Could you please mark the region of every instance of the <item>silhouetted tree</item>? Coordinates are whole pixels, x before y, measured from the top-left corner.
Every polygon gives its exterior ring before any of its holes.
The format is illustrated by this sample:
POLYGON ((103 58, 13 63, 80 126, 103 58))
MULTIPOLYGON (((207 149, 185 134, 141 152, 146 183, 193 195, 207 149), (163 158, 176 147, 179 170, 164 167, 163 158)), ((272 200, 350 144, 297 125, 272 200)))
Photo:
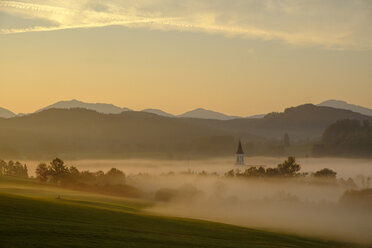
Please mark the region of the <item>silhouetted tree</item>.
POLYGON ((68 181, 76 182, 79 178, 80 177, 80 173, 78 169, 74 166, 70 166, 68 169, 68 181))
POLYGON ((265 176, 265 172, 266 172, 264 168, 261 166, 258 168, 254 166, 255 167, 251 167, 245 170, 244 175, 245 176, 254 177, 258 177, 265 176))
POLYGON ((16 161, 13 168, 14 172, 13 175, 16 176, 22 177, 26 177, 27 179, 28 175, 28 169, 26 164, 22 165, 18 160, 17 163, 16 161))
POLYGON ((267 168, 266 170, 266 174, 264 175, 269 176, 278 176, 280 175, 279 172, 278 168, 267 168))
POLYGON ((67 178, 69 174, 69 170, 68 169, 66 165, 65 167, 64 161, 58 158, 55 158, 50 164, 50 169, 49 169, 52 181, 57 182, 61 182, 62 180, 67 178))
POLYGON ((2 160, 0 160, 0 175, 6 175, 7 171, 8 163, 7 165, 6 161, 2 160))
POLYGON ((109 184, 124 184, 125 182, 125 175, 122 171, 115 168, 111 168, 105 175, 109 184))
POLYGON ((330 169, 326 168, 322 169, 314 173, 313 176, 318 177, 335 178, 336 178, 336 174, 337 174, 336 172, 330 169))
POLYGON ((280 175, 288 176, 292 176, 296 175, 298 171, 300 171, 301 168, 300 165, 296 163, 296 161, 295 157, 290 156, 287 160, 277 166, 278 170, 280 175))
POLYGON ((96 172, 95 173, 96 177, 103 177, 105 175, 103 171, 101 170, 96 172))
POLYGON ((13 162, 15 161, 11 160, 7 163, 4 161, 0 161, 0 174, 5 175, 20 177, 28 177, 28 169, 26 164, 22 165, 19 161, 13 162))
POLYGON ((95 172, 85 171, 80 171, 74 166, 67 167, 61 159, 56 158, 48 165, 44 163, 39 164, 36 169, 36 175, 39 180, 43 182, 50 180, 51 182, 58 183, 62 186, 77 189, 117 195, 121 196, 138 197, 143 193, 137 189, 125 184, 125 173, 115 168, 110 169, 107 173, 100 171, 95 172))
POLYGON ((13 163, 15 162, 11 160, 9 161, 8 162, 7 169, 7 173, 5 174, 13 176, 14 172, 14 168, 13 168, 15 163, 13 163))
POLYGON ((268 168, 266 169, 261 166, 257 168, 256 166, 251 167, 247 169, 242 174, 241 172, 237 170, 238 171, 231 170, 226 173, 225 174, 226 177, 265 177, 286 176, 298 176, 300 175, 305 176, 308 174, 304 173, 303 174, 297 173, 300 171, 301 167, 296 161, 295 157, 288 157, 288 159, 283 162, 284 163, 278 164, 276 168, 268 168))
POLYGON ((50 175, 49 173, 49 169, 47 165, 44 163, 40 163, 37 167, 35 173, 37 178, 42 182, 44 182, 48 180, 48 176, 50 175))

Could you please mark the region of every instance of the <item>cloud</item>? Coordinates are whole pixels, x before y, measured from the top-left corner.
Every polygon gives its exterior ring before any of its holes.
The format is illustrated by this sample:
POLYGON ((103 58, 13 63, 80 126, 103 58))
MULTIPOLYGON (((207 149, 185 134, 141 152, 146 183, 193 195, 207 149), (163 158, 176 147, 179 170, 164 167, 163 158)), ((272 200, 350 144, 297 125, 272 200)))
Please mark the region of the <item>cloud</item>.
POLYGON ((44 19, 56 24, 51 26, 36 25, 32 26, 0 29, 1 34, 59 30, 64 29, 102 27, 113 25, 120 25, 128 27, 147 27, 153 29, 187 31, 214 33, 230 36, 240 36, 250 39, 271 40, 282 41, 292 45, 309 46, 317 46, 329 49, 349 49, 372 50, 372 2, 368 0, 349 1, 345 0, 314 1, 296 0, 201 0, 129 0, 125 1, 113 0, 104 1, 96 0, 67 0, 63 1, 47 0, 26 0, 22 1, 0 1, 0 11, 22 18, 28 17, 32 24, 33 19, 44 19))

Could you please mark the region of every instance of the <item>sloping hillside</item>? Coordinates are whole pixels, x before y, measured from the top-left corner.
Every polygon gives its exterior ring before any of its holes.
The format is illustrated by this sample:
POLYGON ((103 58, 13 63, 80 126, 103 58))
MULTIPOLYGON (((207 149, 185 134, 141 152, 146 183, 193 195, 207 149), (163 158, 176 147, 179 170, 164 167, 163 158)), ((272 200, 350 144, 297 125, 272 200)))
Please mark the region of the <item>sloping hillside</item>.
POLYGON ((187 112, 178 116, 178 117, 185 118, 192 118, 205 119, 224 120, 228 120, 233 119, 240 118, 242 117, 235 116, 231 116, 221 113, 210 110, 207 110, 202 108, 198 108, 187 112))
POLYGON ((15 114, 11 111, 7 109, 3 108, 0 107, 0 118, 10 118, 15 116, 15 114))
POLYGON ((247 247, 354 247, 353 245, 258 230, 206 221, 156 216, 146 212, 145 208, 148 204, 137 200, 93 194, 61 189, 56 187, 43 185, 34 180, 0 177, 0 231, 1 247, 139 247, 247 247), (61 198, 56 199, 59 194, 61 198))
POLYGON ((342 109, 350 110, 364 115, 371 116, 372 116, 372 109, 367 108, 362 106, 357 105, 348 103, 344 101, 338 100, 327 100, 317 105, 320 106, 324 106, 342 109))
POLYGON ((151 113, 129 111, 118 114, 101 114, 93 111, 82 109, 52 109, 22 117, 0 120, 0 153, 17 156, 21 156, 66 155, 70 157, 129 157, 136 154, 141 156, 161 154, 161 156, 170 156, 175 153, 184 155, 189 152, 201 154, 210 152, 218 154, 219 152, 232 153, 234 149, 234 138, 231 132, 223 131, 217 128, 210 128, 194 123, 189 123, 179 119, 162 117, 151 113))

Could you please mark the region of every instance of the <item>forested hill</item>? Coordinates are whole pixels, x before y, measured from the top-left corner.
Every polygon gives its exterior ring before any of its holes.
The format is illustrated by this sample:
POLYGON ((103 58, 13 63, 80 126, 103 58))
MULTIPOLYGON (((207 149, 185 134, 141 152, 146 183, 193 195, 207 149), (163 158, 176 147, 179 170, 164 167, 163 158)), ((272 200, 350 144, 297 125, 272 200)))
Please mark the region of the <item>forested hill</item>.
POLYGON ((354 120, 340 120, 331 125, 327 128, 323 134, 321 143, 314 146, 313 151, 313 155, 318 156, 331 156, 354 157, 372 157, 372 127, 370 121, 366 120, 362 121, 354 120))
POLYGON ((170 118, 144 112, 127 111, 119 114, 102 114, 91 110, 81 109, 51 109, 25 116, 6 119, 0 118, 0 157, 25 158, 37 158, 55 156, 62 156, 66 158, 90 158, 145 157, 186 158, 193 155, 198 156, 222 156, 234 154, 238 140, 242 139, 244 145, 248 143, 260 143, 258 155, 279 155, 282 150, 279 146, 284 133, 288 133, 292 140, 320 138, 326 127, 338 120, 349 119, 364 120, 368 119, 372 121, 372 117, 365 116, 351 111, 311 105, 303 105, 293 108, 286 109, 283 113, 272 113, 261 119, 210 120, 191 118, 170 118), (265 146, 271 148, 266 150, 265 146))
POLYGON ((149 113, 129 111, 118 114, 103 114, 84 109, 50 109, 42 112, 10 119, 0 119, 0 154, 31 157, 39 157, 45 155, 56 155, 72 157, 121 157, 163 154, 184 153, 190 152, 197 153, 216 153, 220 152, 231 153, 234 149, 234 134, 225 130, 221 130, 217 127, 212 128, 196 123, 189 123, 182 119, 168 118, 149 113))
POLYGON ((278 113, 274 112, 267 115, 261 119, 253 119, 243 118, 224 121, 206 120, 190 119, 189 121, 196 123, 202 122, 210 126, 218 126, 228 130, 233 129, 237 132, 241 131, 250 133, 261 137, 278 139, 283 137, 283 133, 288 133, 292 139, 320 139, 325 129, 331 124, 339 120, 347 119, 358 120, 372 120, 372 116, 367 116, 348 110, 339 109, 328 107, 317 106, 312 104, 306 104, 295 107, 287 108, 284 112, 278 113))

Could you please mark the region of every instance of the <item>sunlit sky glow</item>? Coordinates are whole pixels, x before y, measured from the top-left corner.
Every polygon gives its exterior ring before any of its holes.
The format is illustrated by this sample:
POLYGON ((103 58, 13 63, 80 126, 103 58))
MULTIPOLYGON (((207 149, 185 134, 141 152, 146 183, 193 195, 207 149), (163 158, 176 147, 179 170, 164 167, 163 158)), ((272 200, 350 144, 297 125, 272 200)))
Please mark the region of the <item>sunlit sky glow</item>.
POLYGON ((340 99, 372 108, 372 0, 330 0, 326 1, 284 0, 176 0, 110 0, 106 1, 92 0, 25 0, 20 1, 0 1, 0 65, 2 69, 0 76, 0 106, 16 112, 30 112, 59 100, 76 98, 87 102, 105 102, 139 110, 145 108, 159 108, 175 114, 198 107, 203 107, 237 115, 246 115, 278 111, 286 107, 309 102, 317 103, 327 99, 340 99))

